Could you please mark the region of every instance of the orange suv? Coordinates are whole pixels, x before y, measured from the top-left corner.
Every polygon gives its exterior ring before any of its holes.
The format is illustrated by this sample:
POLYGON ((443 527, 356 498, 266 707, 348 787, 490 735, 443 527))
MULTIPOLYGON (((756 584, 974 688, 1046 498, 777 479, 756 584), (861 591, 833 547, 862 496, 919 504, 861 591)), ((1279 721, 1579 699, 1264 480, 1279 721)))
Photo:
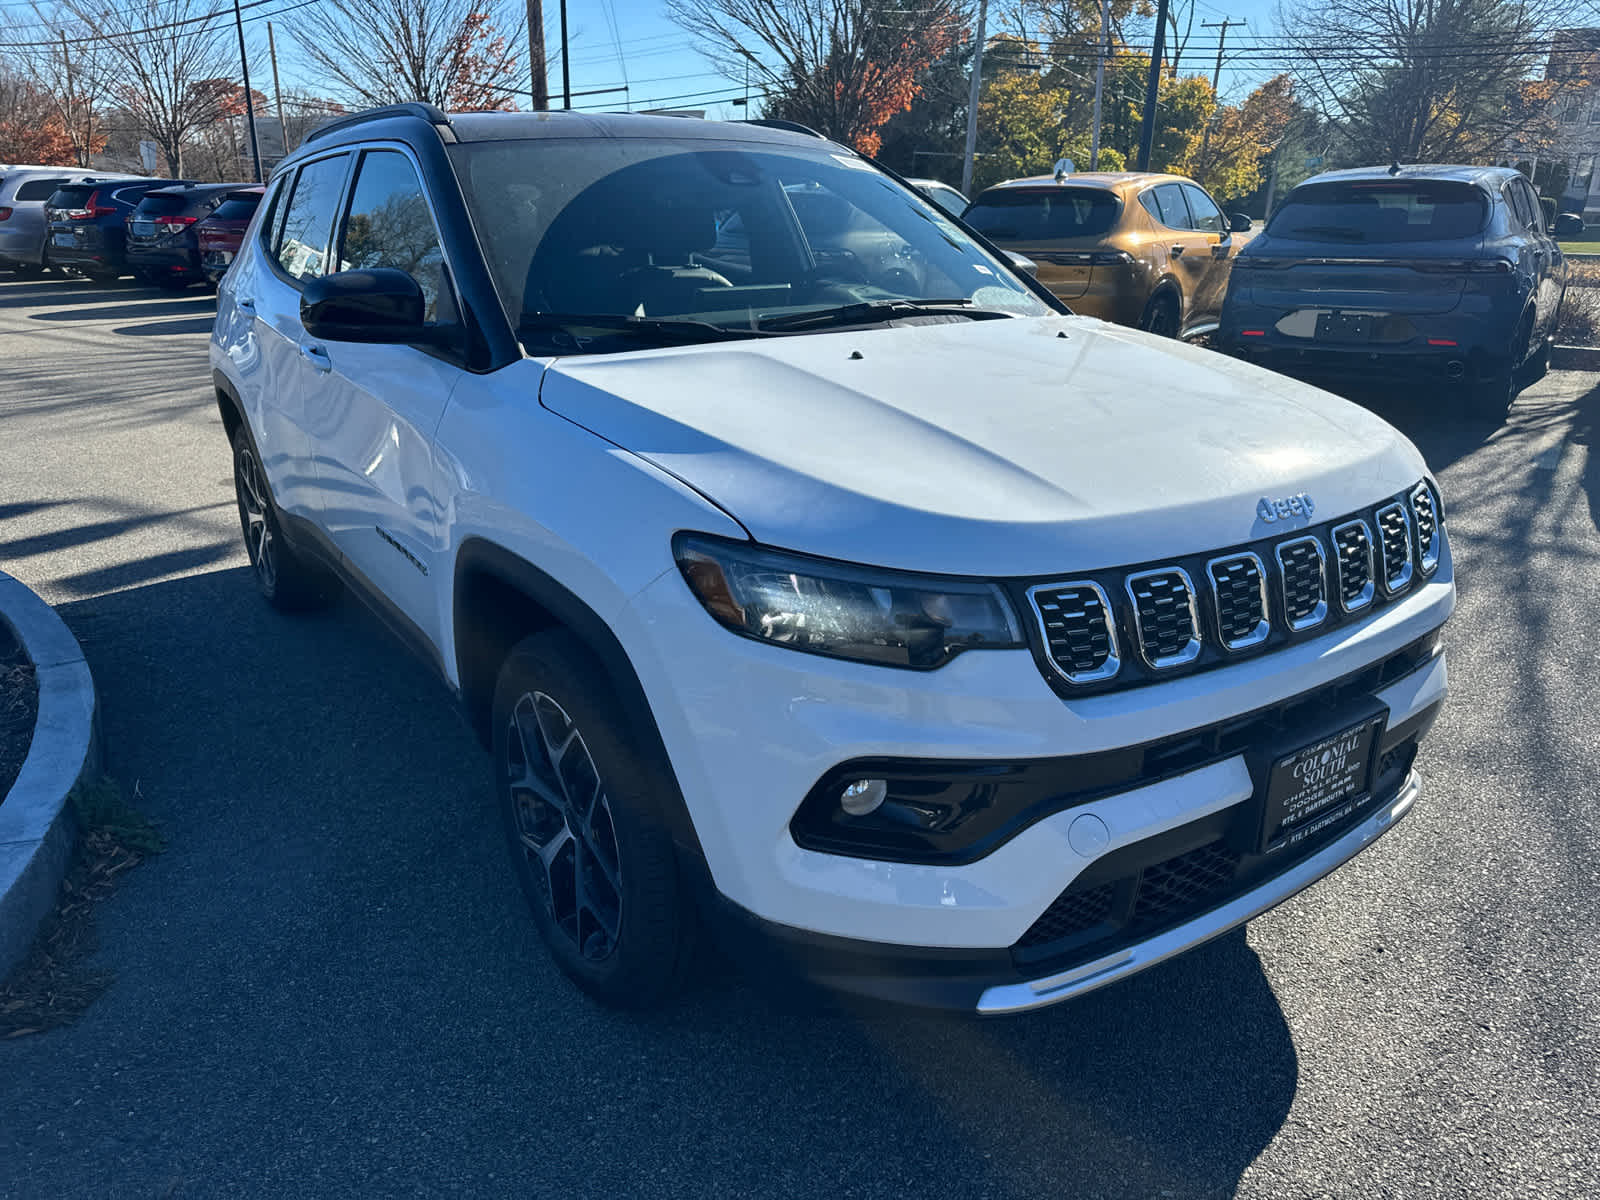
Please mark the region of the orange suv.
POLYGON ((1191 179, 1166 174, 1098 172, 1024 178, 1004 182, 982 192, 964 212, 963 220, 1003 249, 1021 253, 1037 263, 1037 279, 1076 312, 1170 336, 1192 336, 1212 331, 1217 325, 1232 260, 1252 224, 1247 216, 1226 216, 1208 193, 1191 179))

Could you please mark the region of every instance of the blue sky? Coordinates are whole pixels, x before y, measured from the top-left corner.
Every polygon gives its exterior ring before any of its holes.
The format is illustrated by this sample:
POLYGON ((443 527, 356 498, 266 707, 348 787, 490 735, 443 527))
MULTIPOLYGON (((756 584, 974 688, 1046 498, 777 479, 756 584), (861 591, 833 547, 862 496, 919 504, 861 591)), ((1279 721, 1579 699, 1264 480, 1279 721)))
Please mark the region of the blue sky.
MULTIPOLYGON (((718 73, 695 47, 693 39, 667 17, 663 0, 569 0, 568 14, 574 94, 626 86, 628 90, 576 96, 573 107, 606 110, 675 107, 705 110, 710 118, 739 118, 744 111, 725 102, 743 93, 743 78, 729 79, 718 73)), ((1250 38, 1271 35, 1273 0, 1196 0, 1195 26, 1182 67, 1209 72, 1214 62, 1217 31, 1199 28, 1202 21, 1247 18, 1249 27, 1228 30, 1229 47, 1248 46, 1250 38)), ((1224 66, 1222 88, 1225 98, 1238 99, 1266 74, 1257 66, 1245 62, 1224 66)), ((558 97, 561 85, 557 0, 545 0, 551 95, 558 97)), ((286 63, 285 82, 300 82, 297 66, 286 63)), ((520 23, 502 31, 519 41, 526 36, 520 23)), ((288 39, 280 38, 281 59, 288 39)))

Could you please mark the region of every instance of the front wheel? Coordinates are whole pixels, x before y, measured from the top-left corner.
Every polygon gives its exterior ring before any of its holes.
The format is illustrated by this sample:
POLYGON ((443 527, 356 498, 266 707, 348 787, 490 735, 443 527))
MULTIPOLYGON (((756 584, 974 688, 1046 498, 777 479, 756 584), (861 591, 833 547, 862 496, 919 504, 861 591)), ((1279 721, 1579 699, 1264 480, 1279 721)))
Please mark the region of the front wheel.
POLYGON ((244 541, 259 592, 273 607, 286 611, 314 608, 328 601, 333 591, 332 580, 326 571, 304 558, 282 539, 278 516, 258 453, 242 424, 233 435, 234 477, 237 502, 244 541))
POLYGON ((645 1008, 660 1004, 680 987, 693 953, 696 914, 679 876, 672 840, 662 817, 667 798, 660 776, 633 744, 628 718, 604 684, 604 670, 570 634, 552 631, 531 636, 514 647, 500 671, 493 701, 493 750, 497 792, 514 865, 544 944, 563 972, 588 994, 614 1007, 645 1008))

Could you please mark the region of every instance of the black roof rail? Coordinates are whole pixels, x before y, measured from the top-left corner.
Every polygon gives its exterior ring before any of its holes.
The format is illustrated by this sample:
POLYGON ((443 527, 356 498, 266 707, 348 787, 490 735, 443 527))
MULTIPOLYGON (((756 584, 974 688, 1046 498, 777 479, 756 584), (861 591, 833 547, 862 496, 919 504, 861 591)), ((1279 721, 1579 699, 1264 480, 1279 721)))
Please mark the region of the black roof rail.
POLYGON ((811 127, 798 122, 775 118, 751 118, 737 122, 758 126, 788 131, 808 135, 823 140, 830 140, 825 135, 811 127))
POLYGON ((336 131, 366 122, 395 117, 408 116, 423 120, 431 125, 449 130, 451 124, 450 117, 439 108, 429 103, 413 101, 371 108, 346 116, 335 118, 316 127, 304 137, 303 143, 309 143, 336 131))

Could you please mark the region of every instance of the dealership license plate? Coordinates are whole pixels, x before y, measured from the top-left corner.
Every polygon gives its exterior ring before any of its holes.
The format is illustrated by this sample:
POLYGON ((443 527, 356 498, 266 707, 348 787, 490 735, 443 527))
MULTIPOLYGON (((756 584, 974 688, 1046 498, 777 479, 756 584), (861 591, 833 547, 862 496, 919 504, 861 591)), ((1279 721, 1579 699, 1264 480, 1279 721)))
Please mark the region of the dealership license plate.
POLYGON ((232 262, 233 252, 224 250, 210 250, 204 256, 204 265, 212 267, 225 268, 232 262))
POLYGON ((1347 313, 1335 311, 1320 313, 1317 318, 1314 334, 1318 340, 1349 342, 1362 342, 1371 340, 1373 328, 1373 316, 1366 313, 1347 313))
POLYGON ((1372 717, 1274 762, 1269 775, 1262 838, 1263 849, 1269 851, 1299 843, 1347 817, 1369 799, 1371 762, 1377 739, 1385 720, 1381 717, 1372 717))
POLYGON ((155 226, 153 222, 147 221, 133 221, 128 226, 130 233, 136 236, 143 237, 147 237, 152 236, 155 232, 155 226))
POLYGON ((66 247, 71 247, 75 245, 75 238, 73 234, 69 232, 65 233, 58 232, 53 235, 53 244, 57 246, 66 247))

